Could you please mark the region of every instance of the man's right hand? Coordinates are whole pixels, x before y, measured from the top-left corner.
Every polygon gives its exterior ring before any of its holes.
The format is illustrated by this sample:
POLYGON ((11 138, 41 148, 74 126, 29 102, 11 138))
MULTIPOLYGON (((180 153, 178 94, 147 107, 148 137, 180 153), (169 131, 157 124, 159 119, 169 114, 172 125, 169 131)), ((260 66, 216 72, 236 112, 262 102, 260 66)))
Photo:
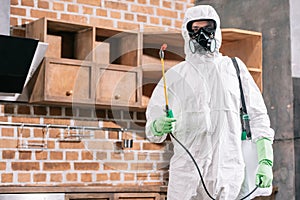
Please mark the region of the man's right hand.
POLYGON ((177 121, 176 120, 175 118, 165 117, 167 116, 163 116, 157 119, 153 122, 152 121, 152 126, 153 134, 156 136, 161 136, 165 134, 170 133, 173 131, 173 122, 177 121))

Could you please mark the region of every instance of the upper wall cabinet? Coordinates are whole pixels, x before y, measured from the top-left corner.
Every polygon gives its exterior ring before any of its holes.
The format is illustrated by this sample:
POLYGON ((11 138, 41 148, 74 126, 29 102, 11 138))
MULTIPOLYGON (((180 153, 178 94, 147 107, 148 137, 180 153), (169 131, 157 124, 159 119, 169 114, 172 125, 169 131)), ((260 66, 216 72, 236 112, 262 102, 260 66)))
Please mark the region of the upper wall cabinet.
MULTIPOLYGON (((148 31, 140 32, 66 22, 65 21, 42 18, 26 25, 26 37, 39 39, 40 41, 49 43, 49 47, 46 54, 46 57, 34 76, 36 78, 31 80, 32 90, 30 102, 38 103, 66 105, 75 104, 93 104, 96 106, 145 108, 147 105, 152 92, 162 75, 161 68, 161 61, 159 57, 159 52, 161 45, 165 43, 168 47, 165 51, 165 71, 185 59, 184 50, 184 41, 180 32, 168 31, 148 31)), ((223 41, 220 51, 225 55, 232 57, 236 56, 244 61, 258 86, 262 90, 262 37, 260 33, 235 29, 222 29, 222 35, 223 41)))
POLYGON ((97 27, 44 18, 28 23, 26 27, 26 37, 39 39, 41 41, 49 43, 49 47, 44 60, 36 75, 35 83, 33 87, 30 102, 36 103, 53 104, 94 104, 97 106, 118 106, 141 107, 142 90, 141 86, 142 76, 141 69, 136 66, 140 65, 141 54, 140 33, 131 31, 102 27, 97 27))

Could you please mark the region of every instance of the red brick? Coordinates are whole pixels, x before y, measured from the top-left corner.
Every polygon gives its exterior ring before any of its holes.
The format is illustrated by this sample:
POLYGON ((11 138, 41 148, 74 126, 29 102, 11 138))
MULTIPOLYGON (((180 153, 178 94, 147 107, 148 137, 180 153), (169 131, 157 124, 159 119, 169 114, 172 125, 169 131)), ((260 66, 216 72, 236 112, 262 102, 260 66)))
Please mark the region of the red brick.
POLYGON ((49 118, 45 118, 44 121, 45 124, 51 124, 62 125, 66 125, 70 124, 70 119, 63 119, 49 118))
POLYGON ((1 174, 1 182, 4 183, 12 183, 13 181, 13 173, 3 173, 5 174, 1 174))
POLYGON ((74 169, 77 170, 99 170, 99 163, 74 163, 74 169))
POLYGON ((148 2, 145 0, 138 0, 138 3, 141 4, 146 4, 148 2))
MULTIPOLYGON (((18 19, 14 17, 10 17, 10 25, 13 26, 17 26, 18 24, 18 19)), ((13 111, 13 110, 12 109, 12 111, 13 111)), ((6 113, 7 113, 7 112, 6 111, 6 113)))
POLYGON ((177 2, 175 2, 175 10, 179 10, 179 11, 183 10, 184 6, 183 8, 183 3, 177 2))
POLYGON ((134 153, 132 152, 125 152, 124 155, 124 160, 134 160, 134 153))
POLYGON ((163 1, 163 7, 170 8, 172 8, 172 2, 168 1, 163 1))
POLYGON ((19 152, 19 159, 22 160, 31 160, 31 157, 32 153, 30 152, 19 152))
POLYGON ((157 9, 157 16, 166 17, 173 18, 177 18, 177 13, 178 12, 169 10, 158 8, 157 9))
POLYGON ((123 22, 118 22, 117 27, 118 25, 118 28, 130 30, 139 30, 139 24, 135 23, 123 22))
POLYGON ((137 21, 140 22, 147 22, 147 16, 141 15, 137 15, 137 21))
POLYGON ((160 0, 150 0, 150 4, 152 5, 159 6, 160 4, 160 0))
POLYGON ((0 170, 6 170, 6 162, 0 162, 0 170))
POLYGON ((150 160, 160 160, 160 154, 158 153, 149 153, 150 155, 150 160))
POLYGON ((53 2, 53 10, 64 11, 64 4, 59 2, 53 2))
POLYGON ((39 0, 38 3, 38 8, 49 9, 49 2, 45 1, 43 1, 39 0))
POLYGON ((129 13, 125 13, 125 20, 129 20, 130 21, 134 20, 134 15, 129 13))
POLYGON ((26 9, 25 8, 11 7, 10 9, 10 13, 13 15, 24 16, 26 16, 26 9))
POLYGON ((50 152, 50 159, 53 160, 62 160, 63 158, 63 152, 50 152))
POLYGON ((148 174, 146 173, 137 173, 137 180, 147 180, 148 176, 148 174))
POLYGON ((7 128, 3 127, 2 130, 2 137, 13 137, 14 135, 14 128, 7 128))
POLYGON ((153 163, 131 163, 131 169, 134 170, 153 170, 153 163))
POLYGON ((69 4, 67 8, 67 11, 72 12, 78 13, 79 9, 80 8, 76 5, 69 4))
POLYGON ((41 152, 35 152, 36 160, 47 160, 48 158, 48 152, 47 151, 43 151, 41 152))
POLYGON ((54 12, 47 11, 37 10, 32 9, 31 12, 31 17, 38 18, 46 17, 51 18, 55 18, 55 19, 57 18, 57 14, 54 12))
POLYGON ((3 150, 2 153, 2 158, 5 159, 15 159, 15 155, 16 151, 8 150, 3 150))
POLYGON ((124 180, 127 181, 134 181, 135 177, 135 174, 133 173, 125 173, 124 176, 124 180))
POLYGON ((40 170, 39 163, 37 162, 13 162, 12 161, 11 166, 14 171, 25 171, 40 170))
POLYGON ((33 179, 34 182, 46 182, 46 174, 44 173, 37 173, 39 174, 34 174, 33 179))
POLYGON ((165 148, 165 144, 161 143, 163 144, 148 143, 143 143, 143 150, 164 150, 165 148))
POLYGON ((122 160, 122 157, 121 153, 110 152, 112 153, 110 153, 111 155, 111 160, 122 160))
POLYGON ((81 176, 81 181, 84 182, 92 182, 92 174, 90 173, 82 173, 81 176))
POLYGON ((114 23, 113 24, 113 20, 109 19, 102 19, 91 17, 90 20, 90 24, 95 26, 106 27, 111 27, 109 28, 113 27, 114 23))
POLYGON ((118 12, 111 11, 110 14, 111 17, 116 19, 120 19, 121 18, 121 14, 122 13, 118 12))
POLYGON ((10 0, 10 5, 18 5, 18 0, 10 0))
POLYGON ((139 162, 141 160, 146 160, 147 156, 148 156, 147 153, 145 153, 139 152, 138 154, 138 158, 139 162))
POLYGON ((32 117, 28 118, 24 117, 13 116, 12 118, 12 122, 23 123, 30 123, 39 124, 40 122, 40 118, 32 117))
POLYGON ((171 26, 172 25, 172 21, 169 19, 164 19, 163 17, 162 22, 162 24, 166 26, 171 26))
POLYGON ((150 179, 153 180, 160 180, 160 173, 150 173, 150 179))
POLYGON ((46 162, 45 164, 44 162, 43 169, 43 170, 52 171, 63 171, 70 170, 70 164, 66 162, 46 162))
POLYGON ((0 146, 0 148, 16 148, 17 146, 17 140, 15 139, 1 139, 0 146))
POLYGON ((77 0, 77 3, 81 4, 85 4, 95 6, 101 6, 101 0, 77 0))
POLYGON ((34 7, 34 0, 21 0, 21 5, 24 6, 29 6, 34 7))
POLYGON ((62 182, 62 174, 56 173, 52 174, 50 174, 50 181, 53 182, 62 182))
POLYGON ((107 162, 105 163, 104 164, 104 170, 127 170, 128 168, 128 164, 124 162, 107 162))
POLYGON ((82 157, 81 155, 82 159, 83 160, 93 160, 93 156, 92 152, 88 151, 84 151, 83 153, 82 151, 82 157))
POLYGON ((93 8, 89 7, 83 6, 83 14, 91 14, 89 15, 93 14, 93 8))
POLYGON ((78 153, 76 152, 66 152, 66 160, 78 160, 78 153))
POLYGON ((67 173, 66 176, 66 180, 69 181, 77 181, 78 175, 77 177, 77 173, 67 173))
POLYGON ((59 148, 64 149, 84 149, 85 147, 83 143, 82 142, 78 143, 68 142, 60 142, 59 147, 59 148))
POLYGON ((99 160, 103 160, 107 159, 107 153, 105 152, 97 152, 96 154, 96 158, 94 159, 99 160))
POLYGON ((134 13, 140 13, 153 15, 154 13, 154 9, 151 7, 143 6, 135 5, 131 5, 131 12, 134 13))
POLYGON ((111 174, 110 172, 110 180, 115 181, 121 180, 120 179, 120 173, 116 172, 112 172, 111 174))
POLYGON ((30 182, 31 178, 31 174, 29 173, 18 173, 18 182, 30 182))
POLYGON ((97 174, 96 177, 96 181, 107 181, 108 179, 108 175, 106 174, 100 173, 102 174, 97 174))
POLYGON ((105 7, 108 8, 119 10, 128 10, 128 5, 125 3, 117 2, 105 1, 105 7))
POLYGON ((61 15, 61 19, 67 21, 81 23, 87 23, 87 17, 78 15, 62 14, 61 15))

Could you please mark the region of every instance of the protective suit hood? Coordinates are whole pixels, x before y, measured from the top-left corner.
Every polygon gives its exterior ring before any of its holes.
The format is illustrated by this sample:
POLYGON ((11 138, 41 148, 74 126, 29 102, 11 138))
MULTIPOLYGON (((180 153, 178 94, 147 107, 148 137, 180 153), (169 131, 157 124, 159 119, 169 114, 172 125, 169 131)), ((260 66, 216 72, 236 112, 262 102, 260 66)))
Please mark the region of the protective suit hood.
POLYGON ((191 51, 189 47, 189 43, 190 39, 187 28, 187 24, 192 21, 197 20, 214 20, 216 23, 216 30, 215 35, 216 45, 216 49, 214 53, 209 53, 204 55, 204 57, 210 57, 215 56, 219 54, 219 50, 221 46, 222 40, 222 38, 220 26, 220 19, 217 13, 214 8, 208 5, 197 5, 199 6, 192 7, 187 9, 183 22, 182 29, 182 35, 184 39, 185 43, 184 49, 186 56, 186 60, 190 60, 188 59, 195 56, 191 51))

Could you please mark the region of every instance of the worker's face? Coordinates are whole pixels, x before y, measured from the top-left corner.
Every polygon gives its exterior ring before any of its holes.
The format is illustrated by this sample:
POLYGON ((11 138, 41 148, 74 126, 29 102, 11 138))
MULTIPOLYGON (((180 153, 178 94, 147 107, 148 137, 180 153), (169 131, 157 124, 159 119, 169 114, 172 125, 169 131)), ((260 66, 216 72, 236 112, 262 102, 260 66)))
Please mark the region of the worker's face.
POLYGON ((193 21, 192 28, 193 32, 196 33, 200 28, 205 27, 209 25, 208 21, 195 21, 194 23, 193 21))

